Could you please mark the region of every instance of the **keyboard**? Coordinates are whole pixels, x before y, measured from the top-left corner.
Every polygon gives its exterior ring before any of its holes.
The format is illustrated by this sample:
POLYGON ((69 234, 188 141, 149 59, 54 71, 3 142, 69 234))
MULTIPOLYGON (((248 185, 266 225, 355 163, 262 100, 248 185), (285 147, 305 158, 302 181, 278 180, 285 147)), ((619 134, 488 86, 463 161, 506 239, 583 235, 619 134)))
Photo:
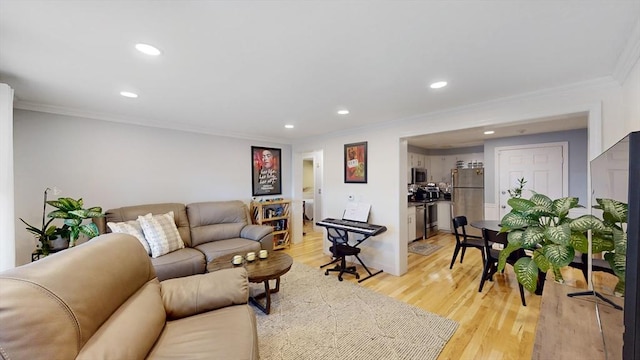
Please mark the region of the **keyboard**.
POLYGON ((370 236, 374 236, 386 231, 387 230, 385 226, 371 224, 362 222, 340 219, 327 218, 320 221, 316 222, 316 225, 326 227, 341 229, 358 233, 365 234, 370 236))

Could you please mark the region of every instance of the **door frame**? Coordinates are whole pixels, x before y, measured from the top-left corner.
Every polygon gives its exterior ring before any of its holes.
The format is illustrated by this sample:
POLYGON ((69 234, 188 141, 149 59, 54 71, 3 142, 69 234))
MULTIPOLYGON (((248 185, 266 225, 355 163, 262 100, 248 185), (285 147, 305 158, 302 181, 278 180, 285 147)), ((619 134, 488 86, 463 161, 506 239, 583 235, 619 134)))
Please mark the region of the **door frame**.
POLYGON ((563 142, 539 143, 496 147, 494 150, 495 167, 494 180, 494 202, 497 206, 496 210, 498 215, 500 214, 500 177, 501 171, 499 157, 499 153, 502 151, 530 149, 535 148, 558 147, 558 146, 562 148, 562 154, 563 158, 562 167, 562 196, 564 197, 568 196, 568 178, 569 174, 568 165, 569 158, 568 157, 568 149, 569 145, 567 141, 563 142))

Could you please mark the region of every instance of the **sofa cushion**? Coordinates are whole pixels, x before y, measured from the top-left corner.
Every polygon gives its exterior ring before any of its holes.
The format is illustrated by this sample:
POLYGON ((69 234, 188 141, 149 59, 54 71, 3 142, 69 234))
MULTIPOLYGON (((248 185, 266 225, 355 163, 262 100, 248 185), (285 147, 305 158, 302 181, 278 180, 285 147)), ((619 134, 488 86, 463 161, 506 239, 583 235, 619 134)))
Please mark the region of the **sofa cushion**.
POLYGON ((117 233, 123 233, 127 234, 132 235, 138 239, 145 249, 148 254, 151 255, 151 250, 149 244, 145 238, 144 233, 139 222, 136 220, 130 220, 132 221, 120 222, 116 223, 112 222, 108 222, 107 225, 112 232, 117 233))
POLYGON ((239 238, 234 238, 232 239, 228 239, 224 241, 214 241, 196 246, 196 249, 200 251, 204 254, 207 263, 208 263, 221 256, 229 254, 244 254, 251 251, 258 252, 261 248, 261 244, 256 241, 239 238))
POLYGON ((240 237, 240 233, 243 227, 249 224, 247 206, 241 201, 234 201, 204 202, 188 204, 186 208, 191 229, 191 233, 192 247, 208 242, 240 237))
POLYGON ((158 279, 153 279, 146 284, 135 294, 124 303, 100 328, 81 350, 77 359, 144 359, 162 331, 166 321, 166 314, 161 297, 160 284, 158 279))
POLYGON ((151 254, 153 259, 179 249, 184 248, 184 243, 182 240, 175 224, 173 210, 166 214, 158 214, 154 215, 150 213, 143 216, 138 216, 138 220, 144 232, 145 237, 148 242, 151 249, 151 254))
POLYGON ((247 305, 240 305, 223 308, 218 310, 167 322, 165 327, 152 350, 148 355, 148 359, 259 359, 256 321, 254 311, 247 305))
POLYGON ((158 204, 152 204, 123 207, 114 209, 110 209, 105 212, 105 217, 93 218, 100 229, 106 231, 103 221, 110 222, 120 222, 132 220, 137 220, 137 217, 143 215, 150 213, 155 214, 162 214, 174 211, 174 219, 181 238, 187 247, 191 247, 191 240, 189 222, 184 204, 176 203, 160 203, 158 204))
POLYGON ((206 264, 204 254, 196 249, 188 248, 183 248, 157 258, 152 258, 151 260, 156 272, 157 276, 160 281, 173 278, 188 276, 195 274, 201 274, 205 272, 206 264))

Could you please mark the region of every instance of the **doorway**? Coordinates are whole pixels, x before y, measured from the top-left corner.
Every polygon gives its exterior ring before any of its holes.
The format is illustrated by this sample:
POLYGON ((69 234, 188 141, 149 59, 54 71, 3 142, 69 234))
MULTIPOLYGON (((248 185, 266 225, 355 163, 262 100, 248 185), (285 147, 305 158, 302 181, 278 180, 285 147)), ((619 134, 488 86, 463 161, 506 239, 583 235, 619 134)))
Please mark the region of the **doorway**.
POLYGON ((302 159, 302 198, 303 206, 302 210, 303 228, 303 236, 307 232, 317 232, 321 230, 315 227, 315 220, 321 217, 322 209, 322 151, 316 151, 303 154, 302 159))
MULTIPOLYGON (((546 195, 553 199, 564 197, 568 195, 568 162, 564 159, 568 159, 568 142, 562 142, 558 143, 534 144, 504 147, 496 147, 496 173, 499 202, 499 218, 501 218, 511 210, 507 202, 510 197, 508 190, 518 186, 518 179, 525 178, 525 190, 532 190, 546 195)), ((530 197, 530 193, 522 196, 526 198, 530 197)))

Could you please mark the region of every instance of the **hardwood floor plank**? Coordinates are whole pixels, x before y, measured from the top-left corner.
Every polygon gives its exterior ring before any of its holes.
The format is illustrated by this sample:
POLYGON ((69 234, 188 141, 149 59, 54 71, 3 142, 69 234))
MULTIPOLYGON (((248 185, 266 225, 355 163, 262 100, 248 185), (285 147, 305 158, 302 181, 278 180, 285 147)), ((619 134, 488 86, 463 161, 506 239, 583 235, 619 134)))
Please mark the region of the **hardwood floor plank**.
MULTIPOLYGON (((525 292, 527 307, 522 307, 516 279, 512 268, 508 266, 504 273, 495 273, 493 281, 486 282, 482 292, 478 292, 482 263, 480 252, 469 248, 461 265, 458 258, 451 271, 449 267, 455 243, 454 235, 442 233, 423 241, 443 246, 428 257, 409 252, 408 259, 408 273, 398 277, 384 272, 361 283, 362 286, 433 313, 455 320, 461 325, 444 348, 439 359, 526 359, 531 358, 540 308, 540 296, 525 292)), ((294 244, 286 250, 295 260, 311 266, 317 267, 330 261, 330 257, 322 253, 325 240, 323 232, 315 232, 308 226, 303 242, 299 244, 294 244)), ((570 269, 564 269, 563 274, 568 282, 585 285, 581 273, 570 269)), ((344 280, 358 283, 353 276, 345 275, 344 280)), ((365 272, 361 266, 356 265, 362 277, 365 272)), ((328 276, 334 276, 338 282, 335 272, 328 276)))

